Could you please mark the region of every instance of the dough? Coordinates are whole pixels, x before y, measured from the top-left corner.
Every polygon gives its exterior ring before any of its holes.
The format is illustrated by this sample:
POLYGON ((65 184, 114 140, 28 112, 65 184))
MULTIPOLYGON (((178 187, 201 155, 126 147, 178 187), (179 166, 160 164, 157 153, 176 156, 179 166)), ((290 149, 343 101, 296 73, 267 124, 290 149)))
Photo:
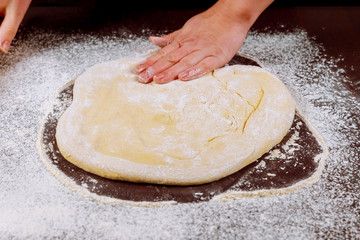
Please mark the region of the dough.
POLYGON ((137 76, 133 70, 140 59, 125 58, 96 65, 88 69, 75 80, 73 102, 60 118, 56 131, 56 140, 62 155, 69 161, 87 171, 110 179, 161 184, 178 185, 200 184, 217 180, 233 173, 254 161, 273 147, 285 136, 292 123, 295 111, 294 101, 285 86, 273 75, 258 67, 237 65, 224 67, 196 80, 186 82, 176 81, 161 85, 153 83, 141 84, 136 81, 137 76))

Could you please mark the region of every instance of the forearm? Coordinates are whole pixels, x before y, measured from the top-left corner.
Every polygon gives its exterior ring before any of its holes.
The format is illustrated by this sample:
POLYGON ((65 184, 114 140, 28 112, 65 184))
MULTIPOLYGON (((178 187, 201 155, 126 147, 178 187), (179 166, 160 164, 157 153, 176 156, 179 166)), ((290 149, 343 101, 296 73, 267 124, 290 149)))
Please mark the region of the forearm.
POLYGON ((208 10, 214 10, 219 13, 233 21, 238 23, 249 30, 259 16, 274 0, 219 0, 213 7, 208 10))

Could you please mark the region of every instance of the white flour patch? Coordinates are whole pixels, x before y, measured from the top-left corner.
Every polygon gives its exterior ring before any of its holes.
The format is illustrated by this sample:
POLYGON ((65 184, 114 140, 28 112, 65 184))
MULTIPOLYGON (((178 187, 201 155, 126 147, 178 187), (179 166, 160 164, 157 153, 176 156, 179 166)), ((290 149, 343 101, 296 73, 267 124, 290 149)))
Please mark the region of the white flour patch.
POLYGON ((49 98, 58 88, 77 76, 85 69, 97 63, 123 57, 137 56, 153 48, 146 37, 136 37, 125 31, 121 37, 109 35, 100 37, 75 32, 65 36, 60 33, 33 29, 19 34, 10 54, 0 56, 0 231, 1 238, 18 238, 37 239, 45 237, 67 239, 139 239, 183 239, 198 238, 209 239, 215 236, 220 239, 235 238, 256 239, 260 238, 283 239, 360 238, 359 211, 359 156, 352 149, 359 146, 360 119, 351 113, 360 111, 359 101, 341 84, 347 73, 336 65, 341 60, 327 57, 323 48, 310 39, 305 31, 297 29, 286 33, 249 33, 241 52, 257 57, 264 64, 265 68, 279 77, 289 88, 303 113, 324 138, 330 149, 330 156, 326 163, 324 172, 319 182, 296 193, 274 197, 256 198, 245 198, 235 201, 180 204, 162 208, 145 208, 126 205, 116 206, 103 204, 89 198, 84 198, 65 187, 42 165, 36 147, 36 139, 39 128, 39 122, 44 113, 44 108, 49 98))

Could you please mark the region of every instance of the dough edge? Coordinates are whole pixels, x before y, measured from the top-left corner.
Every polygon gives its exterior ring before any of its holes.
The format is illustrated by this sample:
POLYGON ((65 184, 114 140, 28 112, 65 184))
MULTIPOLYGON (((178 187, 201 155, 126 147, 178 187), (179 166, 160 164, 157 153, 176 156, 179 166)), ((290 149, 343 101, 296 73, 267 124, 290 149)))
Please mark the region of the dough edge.
MULTIPOLYGON (((183 169, 174 173, 171 169, 161 166, 150 166, 146 165, 145 167, 141 164, 126 161, 122 161, 122 167, 126 171, 120 174, 109 169, 109 167, 99 167, 77 160, 77 156, 73 157, 66 152, 71 152, 66 145, 59 147, 61 153, 69 161, 79 167, 87 171, 106 178, 136 182, 143 182, 159 184, 174 185, 196 185, 214 181, 227 176, 235 172, 256 160, 278 143, 279 143, 286 134, 288 130, 281 132, 281 136, 276 143, 270 146, 265 146, 265 148, 260 151, 258 150, 254 156, 254 154, 246 161, 239 161, 236 165, 232 165, 231 169, 226 167, 219 170, 217 169, 213 170, 212 175, 207 174, 200 179, 198 174, 204 172, 209 172, 209 168, 188 169, 186 177, 182 177, 183 169), (140 167, 142 176, 138 176, 139 169, 136 167, 140 167), (154 172, 160 173, 156 176, 152 176, 154 172)), ((281 84, 285 91, 288 91, 281 81, 274 75, 258 67, 250 66, 240 66, 240 68, 248 69, 253 71, 266 73, 279 83, 281 84)), ((113 61, 97 64, 89 68, 90 70, 94 67, 103 65, 112 62, 116 62, 120 60, 113 60, 113 61)), ((292 123, 293 119, 287 123, 289 129, 292 123)), ((119 59, 122 61, 128 61, 128 59, 119 59)), ((130 59, 130 62, 135 60, 136 62, 137 59, 130 59)), ((287 92, 291 98, 290 101, 292 101, 291 95, 287 92)), ((63 142, 67 142, 64 139, 63 142)), ((56 136, 57 140, 58 136, 56 136)))
MULTIPOLYGON (((138 202, 114 198, 106 196, 101 196, 91 192, 84 187, 79 185, 73 180, 67 176, 55 166, 45 152, 46 147, 43 139, 45 128, 45 124, 48 114, 52 112, 53 108, 58 96, 58 93, 74 83, 75 79, 73 79, 60 87, 46 100, 41 108, 45 112, 40 118, 38 135, 36 141, 36 146, 39 156, 40 161, 44 164, 45 168, 67 188, 83 197, 95 200, 101 203, 118 206, 119 205, 127 205, 135 207, 171 207, 180 204, 175 201, 164 201, 156 202, 140 201, 138 202)), ((296 111, 309 128, 324 151, 316 156, 319 164, 315 172, 310 177, 285 188, 275 189, 269 189, 253 191, 228 191, 218 195, 211 199, 209 202, 221 202, 241 200, 243 198, 247 198, 268 197, 287 194, 296 193, 301 189, 310 186, 318 181, 324 169, 325 161, 329 155, 329 151, 325 141, 318 131, 313 127, 306 117, 302 115, 297 107, 296 111)), ((254 57, 244 54, 237 53, 239 55, 253 60, 263 67, 262 63, 254 57)))
MULTIPOLYGON (((44 143, 43 138, 47 116, 51 111, 56 98, 56 93, 60 92, 65 88, 74 83, 74 79, 59 88, 47 103, 45 107, 46 111, 39 123, 39 129, 36 143, 36 147, 38 151, 40 161, 44 164, 45 168, 67 188, 83 197, 97 201, 104 204, 119 206, 123 205, 127 205, 135 207, 146 208, 152 207, 153 208, 172 207, 181 204, 175 201, 161 201, 157 202, 143 201, 133 201, 114 198, 113 197, 103 196, 91 192, 83 186, 79 185, 73 180, 67 176, 55 166, 45 152, 46 147, 44 143)), ((329 151, 325 141, 320 134, 302 114, 296 109, 297 113, 306 124, 315 137, 318 142, 322 147, 323 151, 315 157, 318 161, 318 166, 315 172, 310 177, 285 188, 273 189, 268 189, 252 191, 227 191, 216 196, 209 200, 209 203, 216 202, 220 203, 223 202, 240 200, 244 198, 250 198, 269 197, 288 194, 295 193, 306 187, 310 186, 318 181, 324 169, 325 161, 329 155, 329 151)))

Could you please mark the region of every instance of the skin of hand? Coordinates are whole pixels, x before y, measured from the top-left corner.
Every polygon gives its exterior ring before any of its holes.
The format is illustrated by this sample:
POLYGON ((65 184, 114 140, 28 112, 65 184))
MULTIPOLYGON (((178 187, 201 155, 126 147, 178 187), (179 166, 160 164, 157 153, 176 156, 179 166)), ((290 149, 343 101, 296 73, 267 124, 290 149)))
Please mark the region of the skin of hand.
POLYGON ((178 78, 184 81, 191 80, 202 76, 210 72, 216 68, 221 67, 231 60, 242 45, 249 29, 258 17, 274 0, 220 0, 207 10, 189 19, 182 28, 165 36, 159 37, 155 36, 151 36, 150 41, 161 48, 157 53, 151 56, 134 69, 139 74, 138 81, 142 83, 147 83, 154 81, 157 83, 166 83, 178 78))
POLYGON ((6 54, 9 50, 11 43, 15 36, 19 26, 32 0, 0 0, 0 17, 3 17, 3 20, 0 26, 0 51, 6 54))

